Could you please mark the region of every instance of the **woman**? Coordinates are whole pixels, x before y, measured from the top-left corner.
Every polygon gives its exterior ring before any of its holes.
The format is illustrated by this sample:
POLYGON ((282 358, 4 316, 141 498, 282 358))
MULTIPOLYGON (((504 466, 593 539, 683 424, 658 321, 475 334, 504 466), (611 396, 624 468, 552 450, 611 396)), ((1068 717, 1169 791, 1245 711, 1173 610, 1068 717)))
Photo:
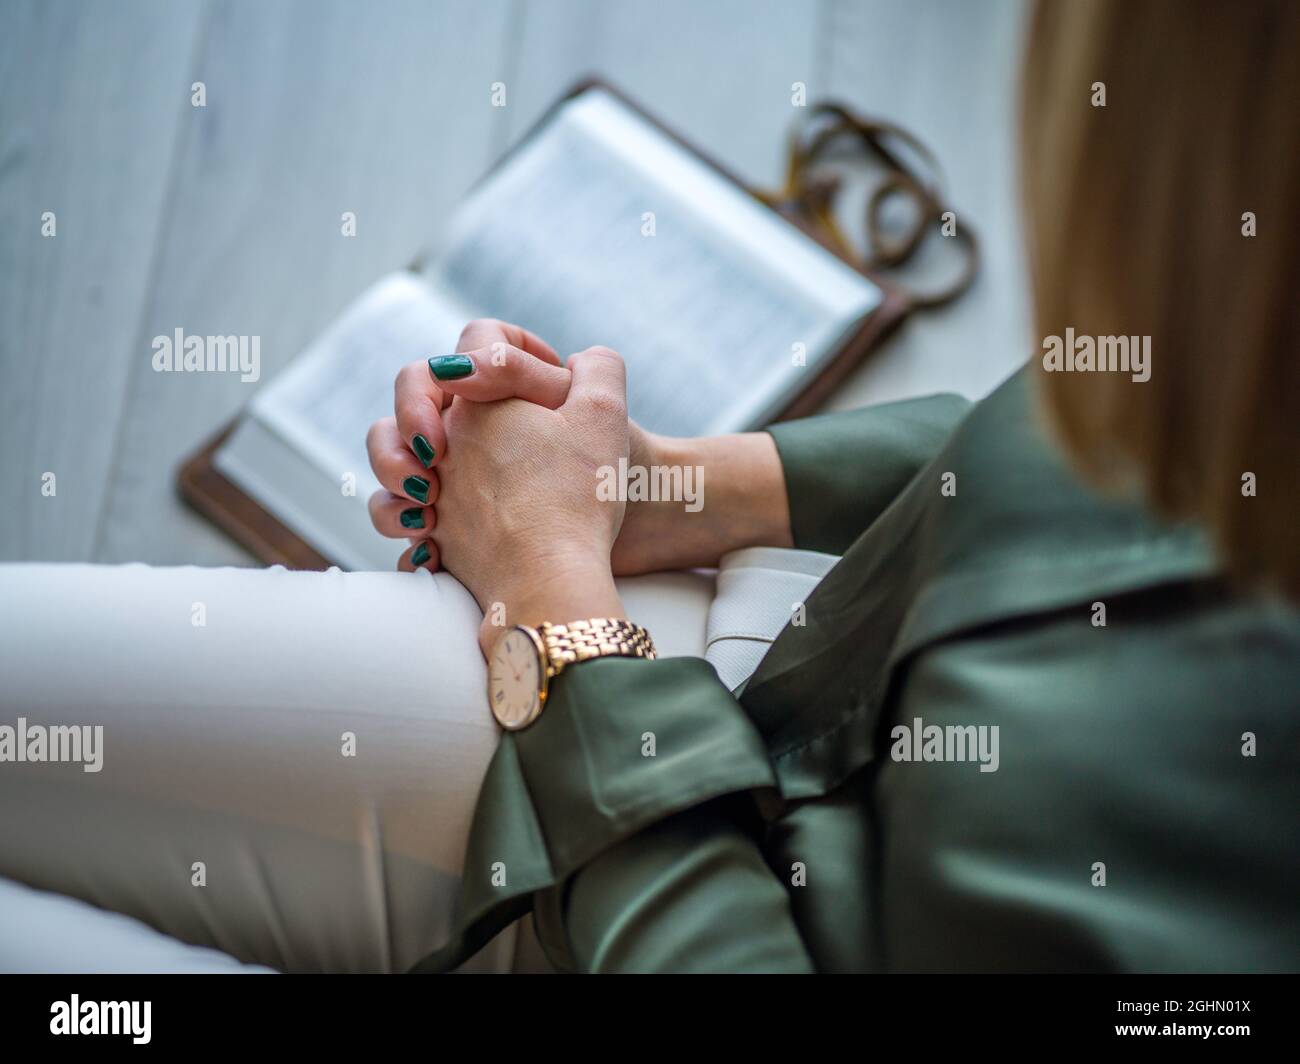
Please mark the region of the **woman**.
POLYGON ((0 579, 23 615, 0 647, 9 703, 39 722, 83 702, 106 724, 101 771, 69 765, 0 765, 0 874, 63 898, 0 881, 0 954, 11 965, 230 967, 229 957, 172 953, 145 928, 117 926, 73 898, 131 915, 180 939, 280 968, 403 968, 438 946, 421 969, 525 965, 512 928, 529 913, 550 965, 585 970, 1294 969, 1300 961, 1300 714, 1300 550, 1295 543, 1297 254, 1296 66, 1300 19, 1294 6, 1044 4, 1035 15, 1026 69, 1024 173, 1037 335, 1117 350, 1112 337, 1149 337, 1149 375, 1028 367, 976 406, 945 396, 775 426, 767 433, 703 440, 656 439, 626 421, 622 362, 599 347, 561 361, 543 341, 518 327, 475 322, 453 355, 401 376, 394 417, 371 430, 371 459, 387 492, 371 502, 377 528, 404 537, 410 475, 429 481, 424 529, 402 563, 450 577, 79 569, 57 582, 41 567, 6 567, 0 579), (646 589, 623 574, 724 562, 719 587, 753 551, 767 551, 741 598, 782 630, 766 655, 704 660, 699 584, 686 573, 646 589), (626 455, 632 465, 704 468, 704 510, 609 499, 598 472, 626 455), (614 636, 564 660, 541 700, 525 681, 532 627, 601 618, 614 636), (499 741, 481 693, 489 684, 520 711, 499 741), (44 668, 53 641, 78 647, 77 670, 44 668), (436 451, 432 471, 414 456, 416 434, 436 451), (358 656, 356 617, 370 627, 358 656))
POLYGON ((490 365, 491 325, 469 330, 460 359, 436 359, 399 379, 396 421, 375 426, 371 462, 392 495, 375 501, 376 526, 394 536, 408 439, 443 422, 448 440, 434 532, 404 560, 447 565, 489 615, 480 634, 485 654, 517 671, 530 652, 490 622, 527 626, 626 616, 613 573, 712 562, 736 546, 793 546, 844 554, 735 697, 700 660, 636 661, 630 643, 592 661, 539 660, 563 667, 499 747, 480 794, 465 867, 463 932, 422 966, 429 971, 463 959, 506 922, 531 908, 552 962, 581 970, 1142 969, 1289 969, 1300 962, 1300 617, 1300 546, 1294 529, 1300 416, 1297 119, 1300 14, 1293 5, 1043 4, 1033 26, 1025 84, 1024 170, 1036 327, 1048 354, 1069 341, 1071 359, 1020 372, 975 408, 942 397, 776 426, 767 433, 703 441, 658 440, 627 424, 621 361, 602 348, 573 356, 568 374, 535 336, 507 327, 510 362, 490 365), (702 466, 709 517, 601 500, 593 472, 630 454, 632 465, 702 466), (1106 500, 1079 482, 1069 464, 1118 491, 1106 500))

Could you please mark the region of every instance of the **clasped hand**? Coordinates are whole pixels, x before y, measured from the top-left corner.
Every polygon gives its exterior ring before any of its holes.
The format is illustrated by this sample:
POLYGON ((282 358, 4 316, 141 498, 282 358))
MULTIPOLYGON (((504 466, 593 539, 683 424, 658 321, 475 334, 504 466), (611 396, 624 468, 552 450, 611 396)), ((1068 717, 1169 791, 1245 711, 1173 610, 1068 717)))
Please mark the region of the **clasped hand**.
POLYGON ((478 320, 465 327, 454 354, 407 365, 396 379, 394 415, 374 423, 366 438, 371 465, 382 487, 369 501, 373 524, 382 535, 411 540, 397 568, 445 568, 470 590, 485 614, 479 640, 486 653, 505 625, 625 616, 613 576, 715 564, 726 551, 752 545, 791 546, 791 531, 783 473, 773 439, 764 432, 681 440, 648 433, 627 418, 625 370, 620 356, 606 347, 593 347, 571 356, 565 366, 550 346, 524 328, 494 320, 478 320), (598 489, 603 469, 615 469, 623 457, 631 468, 693 467, 701 484, 708 469, 708 506, 687 508, 670 498, 629 503, 598 489))
POLYGON ((623 615, 613 583, 612 550, 624 520, 625 502, 597 498, 597 470, 629 456, 630 437, 623 360, 608 348, 592 347, 571 357, 566 368, 551 347, 524 329, 496 321, 474 321, 462 332, 456 355, 406 365, 396 379, 394 415, 373 424, 366 438, 371 465, 383 488, 369 500, 372 522, 383 535, 412 540, 397 565, 401 570, 446 568, 468 588, 486 614, 480 642, 487 647, 504 624, 576 619, 580 616, 623 615))

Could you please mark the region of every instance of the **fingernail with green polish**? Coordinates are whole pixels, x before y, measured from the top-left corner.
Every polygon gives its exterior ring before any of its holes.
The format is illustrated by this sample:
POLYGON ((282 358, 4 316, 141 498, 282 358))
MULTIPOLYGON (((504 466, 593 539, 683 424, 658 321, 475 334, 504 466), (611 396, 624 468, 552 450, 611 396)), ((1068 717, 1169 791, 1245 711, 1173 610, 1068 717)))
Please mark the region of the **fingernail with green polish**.
POLYGON ((432 356, 428 360, 429 370, 435 379, 441 381, 457 380, 471 375, 475 368, 473 361, 465 355, 432 356))
POLYGON ((400 515, 400 521, 403 527, 409 529, 419 529, 425 527, 423 512, 421 508, 414 507, 402 511, 400 515))
POLYGON ((417 434, 412 439, 412 448, 416 456, 426 468, 431 467, 436 456, 435 451, 426 438, 421 435, 417 434))
POLYGON ((414 567, 419 567, 428 561, 430 557, 430 552, 426 543, 420 543, 411 555, 411 562, 414 567))
POLYGON ((406 477, 402 484, 403 491, 412 498, 422 503, 427 503, 430 484, 425 478, 413 475, 406 477))

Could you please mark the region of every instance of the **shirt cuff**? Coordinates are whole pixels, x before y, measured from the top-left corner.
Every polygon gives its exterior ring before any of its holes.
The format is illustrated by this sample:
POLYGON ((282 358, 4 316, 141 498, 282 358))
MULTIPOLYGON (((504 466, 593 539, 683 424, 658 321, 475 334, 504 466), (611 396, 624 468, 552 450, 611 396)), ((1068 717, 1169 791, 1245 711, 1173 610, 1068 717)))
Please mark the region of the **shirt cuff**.
POLYGON ((594 856, 672 814, 727 794, 775 786, 775 775, 760 734, 706 661, 698 658, 642 659, 607 657, 571 666, 554 680, 544 712, 532 727, 504 735, 480 791, 465 861, 461 920, 451 942, 415 967, 417 971, 444 971, 463 962, 507 924, 532 908, 532 894, 563 882, 594 856))

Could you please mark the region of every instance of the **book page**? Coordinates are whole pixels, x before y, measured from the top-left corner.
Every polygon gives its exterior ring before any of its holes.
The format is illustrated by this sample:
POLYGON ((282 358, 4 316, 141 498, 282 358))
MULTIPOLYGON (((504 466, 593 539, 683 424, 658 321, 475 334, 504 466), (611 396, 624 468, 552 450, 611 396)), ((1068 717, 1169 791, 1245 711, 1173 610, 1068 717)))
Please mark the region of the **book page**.
POLYGON ((390 570, 407 543, 382 538, 370 525, 367 498, 380 486, 370 470, 365 443, 366 431, 375 420, 392 414, 394 378, 405 363, 452 350, 470 313, 445 294, 434 292, 422 278, 403 271, 386 276, 365 292, 281 374, 257 395, 233 433, 214 458, 218 469, 302 538, 344 568, 354 570, 390 570))
POLYGON ((598 343, 618 349, 628 365, 630 413, 653 431, 681 435, 709 434, 762 426, 803 385, 854 324, 878 305, 880 290, 603 90, 594 89, 573 99, 483 183, 454 219, 447 248, 431 266, 438 285, 453 290, 480 313, 525 325, 554 345, 562 356, 598 343))
POLYGON ((242 418, 214 458, 220 472, 321 554, 347 571, 385 571, 393 569, 407 542, 382 537, 371 524, 365 503, 370 491, 359 489, 355 495, 344 495, 340 481, 327 476, 309 454, 286 444, 265 422, 255 417, 242 418))
POLYGON ((373 421, 393 414, 395 374, 407 363, 454 350, 460 331, 472 313, 446 294, 434 291, 421 277, 404 272, 387 275, 365 292, 279 376, 253 400, 250 412, 294 449, 306 454, 336 485, 345 472, 355 473, 362 500, 378 487, 369 470, 364 436, 373 421))

